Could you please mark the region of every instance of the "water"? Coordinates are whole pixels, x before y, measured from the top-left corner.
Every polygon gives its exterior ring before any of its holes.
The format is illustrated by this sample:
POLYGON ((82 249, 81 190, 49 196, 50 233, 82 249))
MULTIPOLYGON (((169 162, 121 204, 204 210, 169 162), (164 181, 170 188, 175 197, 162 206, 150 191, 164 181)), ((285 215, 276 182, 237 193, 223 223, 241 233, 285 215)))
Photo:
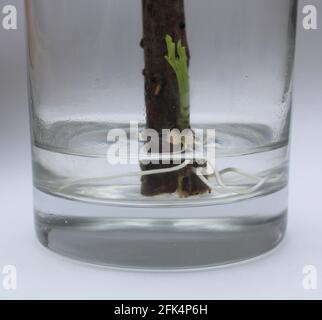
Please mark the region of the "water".
MULTIPOLYGON (((288 141, 282 137, 277 138, 273 130, 263 124, 212 124, 194 125, 195 128, 216 128, 216 141, 208 141, 207 148, 216 148, 216 166, 218 170, 233 167, 266 179, 260 188, 248 193, 218 192, 185 198, 181 198, 175 194, 152 197, 143 197, 140 192, 140 177, 129 177, 111 180, 107 177, 115 174, 141 171, 138 165, 127 165, 113 166, 106 161, 107 144, 106 137, 108 130, 112 128, 127 127, 120 124, 109 124, 97 122, 73 122, 58 122, 50 124, 39 124, 33 148, 36 226, 39 239, 47 247, 62 254, 88 262, 110 266, 157 269, 180 269, 205 267, 235 262, 264 253, 275 247, 282 239, 285 231, 287 208, 288 141)), ((249 188, 255 183, 251 179, 233 174, 229 174, 224 177, 225 184, 241 187, 249 188)), ((218 181, 213 177, 208 179, 215 187, 218 181)))

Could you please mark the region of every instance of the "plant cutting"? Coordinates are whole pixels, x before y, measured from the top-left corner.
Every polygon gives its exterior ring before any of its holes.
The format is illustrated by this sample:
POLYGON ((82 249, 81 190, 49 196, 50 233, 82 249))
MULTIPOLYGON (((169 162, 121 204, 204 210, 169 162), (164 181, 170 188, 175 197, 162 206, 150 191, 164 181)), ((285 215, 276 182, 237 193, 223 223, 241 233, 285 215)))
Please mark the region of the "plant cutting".
MULTIPOLYGON (((182 132, 187 129, 191 129, 190 116, 190 95, 189 66, 190 56, 187 38, 184 5, 184 0, 143 0, 143 28, 144 36, 140 44, 144 48, 145 66, 143 73, 145 80, 145 95, 147 127, 156 130, 159 135, 160 145, 162 145, 162 133, 164 129, 172 130, 176 129, 182 132)), ((181 165, 175 167, 174 164, 155 164, 141 165, 142 172, 141 184, 141 193, 146 196, 153 196, 165 193, 177 193, 181 197, 187 197, 207 193, 215 189, 220 192, 248 193, 256 190, 266 181, 260 177, 235 168, 228 168, 220 172, 206 158, 203 165, 194 160, 190 161, 183 159, 181 165), (249 178, 256 183, 249 188, 240 188, 226 185, 221 176, 229 173, 233 173, 249 178), (211 168, 211 175, 215 176, 219 189, 212 185, 204 175, 199 170, 209 164, 211 168)), ((186 143, 181 135, 180 143, 184 153, 186 143)), ((193 138, 193 147, 199 142, 193 138)), ((162 153, 161 147, 158 152, 162 153)))
MULTIPOLYGON (((143 0, 143 31, 144 35, 140 45, 144 48, 145 66, 143 73, 145 78, 145 95, 147 127, 158 132, 161 140, 162 130, 167 129, 171 130, 176 129, 181 131, 191 128, 190 119, 190 99, 189 66, 190 57, 186 31, 186 27, 184 7, 184 0, 143 0)), ((192 163, 177 171, 143 176, 141 191, 143 195, 152 196, 167 193, 177 193, 182 197, 201 194, 210 191, 208 186, 198 178, 192 169, 199 165, 192 163)), ((140 165, 143 171, 169 168, 174 165, 163 164, 140 165)))

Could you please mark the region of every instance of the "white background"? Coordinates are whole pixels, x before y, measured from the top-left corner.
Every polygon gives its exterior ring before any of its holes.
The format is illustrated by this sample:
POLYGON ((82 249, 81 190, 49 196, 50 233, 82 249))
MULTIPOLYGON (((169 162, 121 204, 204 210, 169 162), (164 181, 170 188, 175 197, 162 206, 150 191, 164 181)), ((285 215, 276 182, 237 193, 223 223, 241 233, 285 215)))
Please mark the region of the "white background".
MULTIPOLYGON (((293 118, 290 205, 289 225, 287 238, 279 248, 264 258, 232 267, 203 271, 172 273, 157 273, 118 271, 90 266, 72 261, 52 253, 41 247, 36 240, 33 228, 32 195, 32 184, 25 66, 24 33, 21 23, 21 1, 17 0, 6 1, 0 0, 0 8, 7 3, 16 4, 19 9, 19 31, 0 31, 0 186, 0 298, 7 299, 57 298, 86 299, 260 299, 268 298, 277 299, 322 299, 322 30, 308 31, 299 28, 293 118), (2 268, 8 264, 17 266, 18 278, 17 290, 7 291, 2 288, 2 268), (305 265, 314 265, 318 272, 318 290, 303 290, 302 281, 304 276, 302 272, 305 265)), ((320 13, 319 20, 322 25, 322 4, 320 0, 300 1, 300 19, 304 3, 317 5, 320 13)))

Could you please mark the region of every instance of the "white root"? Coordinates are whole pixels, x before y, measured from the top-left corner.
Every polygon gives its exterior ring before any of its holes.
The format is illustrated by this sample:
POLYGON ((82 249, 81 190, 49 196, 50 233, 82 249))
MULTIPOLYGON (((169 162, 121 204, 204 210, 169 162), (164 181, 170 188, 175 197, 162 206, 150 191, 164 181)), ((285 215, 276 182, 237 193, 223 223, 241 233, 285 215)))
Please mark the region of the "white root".
MULTIPOLYGON (((220 171, 213 165, 209 159, 204 158, 197 161, 202 160, 210 166, 211 172, 204 173, 204 168, 193 168, 193 171, 200 180, 211 190, 213 190, 218 193, 227 193, 227 192, 241 195, 255 192, 262 187, 266 182, 272 182, 280 178, 278 176, 274 177, 267 178, 258 176, 242 170, 237 168, 227 168, 220 171), (240 186, 228 185, 224 182, 223 176, 230 173, 236 174, 242 177, 247 178, 254 181, 253 185, 249 187, 240 186), (206 177, 214 177, 216 181, 216 185, 212 184, 206 177)), ((115 175, 108 176, 104 177, 104 181, 109 180, 115 180, 130 177, 138 177, 162 174, 174 172, 179 171, 192 164, 197 160, 189 153, 185 161, 179 165, 167 168, 158 169, 134 172, 128 172, 123 174, 115 175)), ((176 156, 170 155, 171 160, 175 160, 176 156)), ((60 190, 66 189, 69 186, 63 186, 60 190)))

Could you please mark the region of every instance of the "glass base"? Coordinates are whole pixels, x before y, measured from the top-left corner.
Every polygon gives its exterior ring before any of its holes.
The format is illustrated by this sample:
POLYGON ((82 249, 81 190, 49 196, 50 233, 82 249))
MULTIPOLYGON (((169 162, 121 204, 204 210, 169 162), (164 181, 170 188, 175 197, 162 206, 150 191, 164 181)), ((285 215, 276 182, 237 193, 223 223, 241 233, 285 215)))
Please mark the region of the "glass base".
POLYGON ((60 254, 89 263, 113 267, 136 269, 163 270, 183 270, 197 268, 206 268, 235 263, 261 255, 273 249, 280 243, 284 236, 286 228, 287 212, 285 201, 288 191, 284 189, 272 194, 230 204, 187 208, 138 208, 96 205, 68 200, 48 195, 39 191, 35 190, 35 218, 37 235, 41 243, 46 247, 60 254), (56 208, 54 212, 48 208, 56 208))

